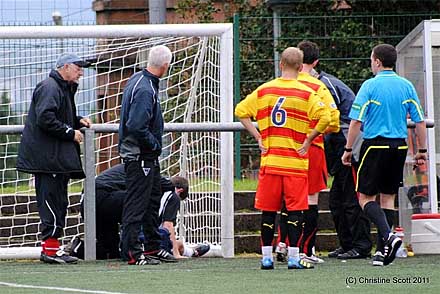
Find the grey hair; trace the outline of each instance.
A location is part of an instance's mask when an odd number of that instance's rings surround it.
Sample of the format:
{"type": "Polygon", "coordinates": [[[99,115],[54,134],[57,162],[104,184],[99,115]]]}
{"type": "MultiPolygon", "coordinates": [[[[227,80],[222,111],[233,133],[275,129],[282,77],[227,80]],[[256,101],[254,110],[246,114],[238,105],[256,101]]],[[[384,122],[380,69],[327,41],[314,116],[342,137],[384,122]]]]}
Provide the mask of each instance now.
{"type": "Polygon", "coordinates": [[[160,67],[164,65],[165,64],[170,64],[172,58],[172,54],[170,50],[167,46],[162,45],[158,45],[151,48],[149,51],[147,66],[148,67],[160,67]]]}

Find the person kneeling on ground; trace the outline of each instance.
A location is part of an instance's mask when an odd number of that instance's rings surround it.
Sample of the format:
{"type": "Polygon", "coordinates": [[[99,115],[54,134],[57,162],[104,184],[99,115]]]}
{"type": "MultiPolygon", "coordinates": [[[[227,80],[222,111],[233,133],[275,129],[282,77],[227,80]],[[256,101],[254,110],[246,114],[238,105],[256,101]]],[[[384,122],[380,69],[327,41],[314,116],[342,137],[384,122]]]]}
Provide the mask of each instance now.
{"type": "MultiPolygon", "coordinates": [[[[96,210],[96,257],[98,260],[107,259],[119,259],[128,260],[128,257],[124,250],[119,250],[120,243],[119,228],[122,218],[122,210],[123,204],[126,194],[126,188],[124,164],[118,164],[98,175],[95,180],[96,210]]],[[[172,212],[161,213],[173,222],[173,214],[175,213],[174,220],[176,219],[177,213],[180,207],[180,201],[175,204],[176,196],[175,198],[176,190],[179,194],[177,200],[183,200],[188,196],[188,180],[181,178],[185,180],[170,179],[162,177],[160,182],[163,195],[161,203],[165,204],[160,211],[166,211],[177,206],[172,212]],[[186,186],[183,188],[175,188],[176,182],[186,181],[186,186]],[[165,201],[169,196],[173,196],[167,201],[165,201]]],[[[209,251],[209,245],[202,244],[192,249],[184,244],[180,240],[176,240],[176,246],[179,250],[180,255],[176,255],[176,259],[180,256],[194,257],[198,257],[203,255],[209,251]]],[[[70,255],[83,259],[84,257],[84,243],[79,237],[75,237],[69,246],[70,250],[70,255]]],[[[172,248],[167,245],[170,239],[170,234],[162,228],[159,232],[162,238],[162,248],[172,248]]],[[[171,254],[173,254],[173,250],[166,250],[171,254]]],[[[166,217],[160,217],[162,221],[166,217]]],[[[140,234],[140,240],[144,236],[140,234]]]]}

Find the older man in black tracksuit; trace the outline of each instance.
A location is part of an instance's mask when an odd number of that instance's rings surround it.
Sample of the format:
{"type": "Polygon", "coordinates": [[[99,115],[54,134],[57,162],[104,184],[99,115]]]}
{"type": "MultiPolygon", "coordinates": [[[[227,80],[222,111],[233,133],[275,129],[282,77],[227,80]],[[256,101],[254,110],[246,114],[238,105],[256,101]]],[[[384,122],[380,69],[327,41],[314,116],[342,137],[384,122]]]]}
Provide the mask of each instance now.
{"type": "Polygon", "coordinates": [[[123,93],[119,133],[119,153],[125,164],[127,191],[127,196],[124,202],[122,217],[122,233],[121,240],[124,247],[128,248],[130,259],[127,264],[145,265],[150,264],[160,264],[159,259],[163,261],[177,261],[174,257],[164,250],[160,249],[160,236],[157,230],[158,226],[158,212],[161,198],[159,157],[161,153],[163,129],[164,123],[158,94],[159,78],[167,72],[172,56],[171,52],[166,46],[160,45],[151,48],[149,53],[147,67],[141,71],[136,73],[128,80],[123,93]],[[138,237],[142,229],[145,237],[144,245],[141,243],[138,237]]]}
{"type": "Polygon", "coordinates": [[[46,263],[75,263],[77,259],[66,254],[61,250],[58,239],[61,235],[64,228],[68,202],[67,195],[67,186],[70,178],[85,178],[81,165],[79,145],[83,138],[82,134],[78,129],[84,126],[88,128],[91,124],[90,119],[77,116],[74,96],[77,90],[79,78],[84,74],[82,68],[89,64],[74,54],[62,54],[56,64],[56,69],[51,71],[48,78],[38,84],[35,89],[19,147],[17,163],[17,170],[35,175],[36,198],[41,224],[42,250],[40,260],[46,263]]]}

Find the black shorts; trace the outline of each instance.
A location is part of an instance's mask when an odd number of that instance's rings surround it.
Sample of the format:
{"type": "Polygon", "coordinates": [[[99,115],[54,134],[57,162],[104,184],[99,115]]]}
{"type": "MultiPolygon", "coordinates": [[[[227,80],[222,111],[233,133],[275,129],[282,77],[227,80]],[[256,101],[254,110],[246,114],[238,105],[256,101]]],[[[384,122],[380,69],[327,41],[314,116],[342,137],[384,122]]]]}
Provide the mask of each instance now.
{"type": "Polygon", "coordinates": [[[399,187],[403,186],[403,171],[408,148],[405,139],[391,139],[378,137],[373,139],[365,139],[361,147],[360,160],[360,164],[357,175],[356,191],[371,196],[381,193],[388,194],[397,194],[399,187]]]}

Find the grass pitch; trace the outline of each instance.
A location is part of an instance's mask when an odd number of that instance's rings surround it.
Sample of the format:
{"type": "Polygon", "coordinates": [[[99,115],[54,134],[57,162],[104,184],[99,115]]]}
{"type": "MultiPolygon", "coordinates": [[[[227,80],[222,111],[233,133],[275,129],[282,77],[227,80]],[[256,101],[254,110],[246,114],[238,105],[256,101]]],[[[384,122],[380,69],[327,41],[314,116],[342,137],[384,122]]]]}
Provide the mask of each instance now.
{"type": "Polygon", "coordinates": [[[259,269],[259,257],[237,257],[232,259],[210,258],[190,259],[174,264],[163,264],[156,266],[130,266],[118,261],[82,262],[76,265],[49,265],[34,261],[0,261],[0,294],[57,293],[95,293],[106,294],[123,293],[127,294],[136,293],[220,293],[224,294],[235,293],[243,294],[248,293],[371,293],[379,294],[386,293],[440,293],[440,255],[432,256],[417,256],[404,259],[397,259],[392,265],[385,267],[373,267],[369,259],[343,261],[325,258],[325,263],[311,270],[287,270],[287,264],[276,263],[274,271],[263,271],[259,269]]]}

